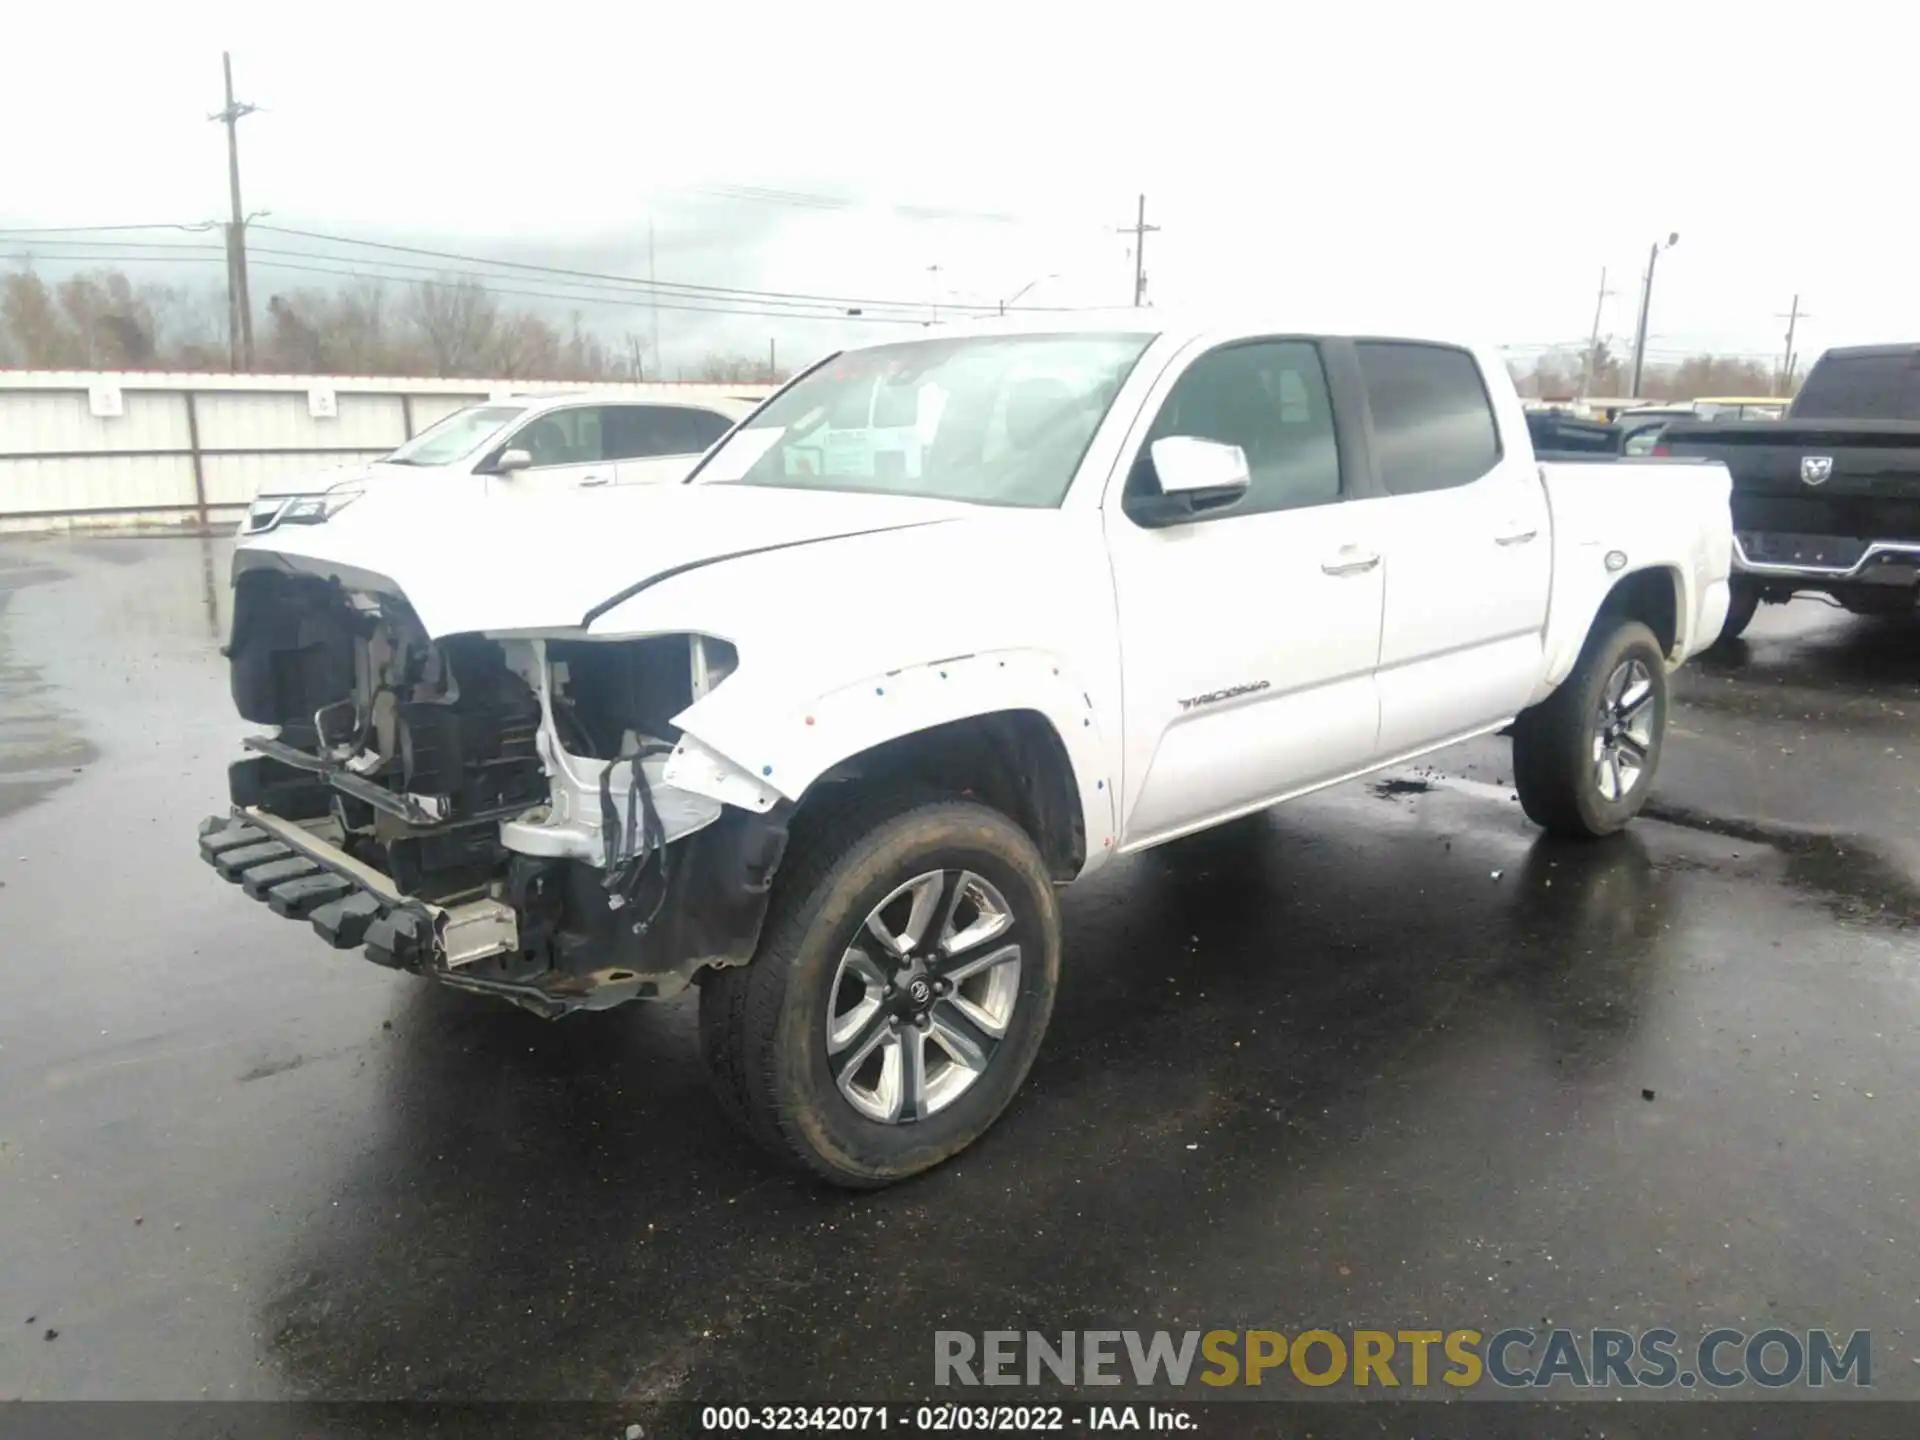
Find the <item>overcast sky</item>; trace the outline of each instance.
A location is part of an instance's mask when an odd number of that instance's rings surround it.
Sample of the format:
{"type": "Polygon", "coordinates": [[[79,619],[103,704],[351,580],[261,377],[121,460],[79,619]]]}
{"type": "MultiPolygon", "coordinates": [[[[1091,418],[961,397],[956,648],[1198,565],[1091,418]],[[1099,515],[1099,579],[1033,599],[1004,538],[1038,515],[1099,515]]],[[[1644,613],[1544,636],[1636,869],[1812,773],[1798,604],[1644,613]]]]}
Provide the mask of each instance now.
{"type": "MultiPolygon", "coordinates": [[[[4,21],[10,63],[0,93],[0,227],[205,221],[226,212],[219,51],[233,51],[239,97],[263,108],[241,125],[246,203],[285,227],[642,275],[651,215],[659,279],[836,296],[990,304],[1045,274],[1030,303],[1122,304],[1131,297],[1130,241],[1114,232],[1148,194],[1150,297],[1160,305],[1352,308],[1359,324],[1440,327],[1519,346],[1584,339],[1606,266],[1605,332],[1630,337],[1649,241],[1681,233],[1658,267],[1651,351],[1778,354],[1789,300],[1803,294],[1802,353],[1830,344],[1920,336],[1910,219],[1911,68],[1920,19],[1898,5],[1508,4],[1081,3],[1077,0],[687,5],[229,4],[203,0],[69,7],[15,0],[4,21]]],[[[670,345],[813,346],[908,328],[663,314],[670,345]]],[[[254,289],[325,282],[313,276],[261,270],[254,289]]],[[[332,253],[318,242],[277,236],[275,245],[332,253]]],[[[647,324],[606,310],[603,327],[647,324]]],[[[32,243],[0,236],[0,256],[32,243]]]]}

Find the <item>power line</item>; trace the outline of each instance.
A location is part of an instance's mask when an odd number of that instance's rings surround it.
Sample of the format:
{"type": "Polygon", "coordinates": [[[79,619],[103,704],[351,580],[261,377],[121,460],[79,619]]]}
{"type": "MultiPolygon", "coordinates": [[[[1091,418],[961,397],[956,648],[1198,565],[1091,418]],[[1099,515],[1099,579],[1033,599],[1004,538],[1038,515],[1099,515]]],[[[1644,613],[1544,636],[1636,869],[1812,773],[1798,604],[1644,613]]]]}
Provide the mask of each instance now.
{"type": "MultiPolygon", "coordinates": [[[[589,293],[556,289],[526,289],[497,285],[497,277],[467,275],[462,281],[421,275],[398,276],[365,268],[347,257],[314,256],[306,252],[255,246],[256,268],[421,285],[437,289],[456,289],[472,280],[487,280],[488,294],[580,304],[660,309],[693,314],[730,315],[809,321],[857,322],[922,326],[925,320],[911,315],[848,315],[845,311],[756,308],[744,305],[684,303],[629,292],[589,293]],[[337,260],[343,268],[278,259],[281,254],[309,260],[337,260]]],[[[86,257],[97,263],[213,263],[221,257],[219,247],[178,246],[175,254],[114,254],[86,257]]],[[[697,301],[710,297],[688,296],[678,300],[697,301]]],[[[405,262],[380,262],[390,266],[405,262]]]]}
{"type": "MultiPolygon", "coordinates": [[[[483,284],[494,293],[591,303],[656,304],[661,297],[643,289],[611,286],[603,282],[555,280],[547,283],[567,289],[504,289],[498,281],[514,278],[401,260],[383,259],[368,261],[298,249],[253,245],[248,251],[252,257],[277,257],[320,264],[293,265],[260,259],[259,266],[403,283],[427,283],[428,278],[455,275],[483,284]]],[[[664,299],[690,303],[666,304],[664,308],[696,313],[737,314],[805,319],[867,318],[887,322],[919,321],[916,314],[849,315],[847,310],[807,301],[772,299],[747,304],[729,295],[683,294],[669,292],[664,299]]],[[[114,253],[50,257],[94,263],[203,262],[222,253],[217,246],[151,242],[59,241],[50,243],[70,248],[107,249],[114,253]]],[[[972,308],[986,314],[986,306],[972,308]]]]}
{"type": "MultiPolygon", "coordinates": [[[[247,222],[246,228],[351,248],[362,248],[542,276],[552,276],[574,285],[608,286],[671,297],[733,301],[762,306],[797,304],[918,313],[922,301],[769,290],[642,278],[441,250],[275,225],[256,220],[247,222]]],[[[47,227],[43,229],[0,230],[0,236],[101,233],[121,227],[47,227]]],[[[108,242],[48,239],[43,243],[70,247],[99,246],[108,242]]],[[[1008,306],[1026,311],[1071,313],[1073,306],[1008,306]]],[[[318,259],[339,260],[356,265],[367,263],[349,256],[314,255],[318,259]]],[[[212,222],[201,226],[175,225],[168,228],[199,232],[213,228],[212,222]]],[[[420,266],[414,268],[444,271],[446,266],[420,266]]],[[[127,230],[162,228],[155,226],[129,226],[127,230]]],[[[118,242],[124,247],[155,242],[118,242]]],[[[262,247],[254,246],[251,253],[267,253],[262,247]]],[[[382,262],[396,267],[404,262],[382,262]]],[[[487,279],[483,272],[468,272],[487,279]]]]}
{"type": "Polygon", "coordinates": [[[189,224],[174,222],[160,222],[152,224],[123,224],[84,226],[0,228],[0,236],[52,235],[147,231],[168,229],[202,233],[218,228],[218,222],[208,221],[189,224]]]}
{"type": "Polygon", "coordinates": [[[587,281],[696,297],[730,298],[756,302],[787,301],[908,311],[919,309],[919,302],[893,299],[754,289],[662,280],[650,282],[631,277],[528,262],[501,259],[388,242],[361,239],[261,223],[256,228],[278,234],[348,246],[368,248],[484,266],[557,276],[570,281],[587,281]]]}

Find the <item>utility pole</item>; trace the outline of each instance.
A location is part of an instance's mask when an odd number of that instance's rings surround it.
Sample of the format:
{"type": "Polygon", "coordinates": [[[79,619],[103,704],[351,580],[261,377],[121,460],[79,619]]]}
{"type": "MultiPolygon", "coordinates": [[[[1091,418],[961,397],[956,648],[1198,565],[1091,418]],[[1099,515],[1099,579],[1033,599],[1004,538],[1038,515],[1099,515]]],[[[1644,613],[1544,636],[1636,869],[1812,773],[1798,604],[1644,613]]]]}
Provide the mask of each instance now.
{"type": "Polygon", "coordinates": [[[1138,198],[1136,220],[1132,226],[1116,227],[1116,233],[1131,234],[1134,238],[1135,271],[1133,305],[1137,308],[1144,305],[1147,279],[1144,263],[1144,236],[1159,231],[1161,227],[1146,222],[1146,197],[1142,193],[1138,198]]]}
{"type": "Polygon", "coordinates": [[[222,52],[226,107],[208,119],[224,123],[227,131],[231,217],[227,230],[230,363],[234,369],[252,371],[254,364],[254,349],[251,308],[245,254],[245,222],[242,209],[237,141],[237,121],[256,110],[257,106],[235,102],[230,54],[222,52]]]}
{"type": "Polygon", "coordinates": [[[776,349],[777,337],[769,336],[769,345],[768,381],[771,383],[775,381],[777,376],[777,368],[776,349]]]}
{"type": "Polygon", "coordinates": [[[1607,271],[1604,266],[1601,272],[1599,288],[1589,342],[1583,362],[1579,398],[1582,402],[1589,398],[1594,375],[1600,325],[1605,301],[1612,293],[1607,288],[1607,271]]]}
{"type": "Polygon", "coordinates": [[[937,309],[938,301],[938,275],[942,267],[938,262],[928,265],[927,270],[930,276],[930,318],[929,323],[937,323],[938,315],[937,309]]]}
{"type": "Polygon", "coordinates": [[[1643,288],[1633,355],[1632,373],[1629,398],[1640,398],[1652,290],[1659,253],[1677,244],[1679,234],[1672,232],[1664,243],[1656,241],[1650,246],[1649,261],[1643,280],[1643,288]]]}
{"type": "Polygon", "coordinates": [[[1797,323],[1800,318],[1807,318],[1799,310],[1800,295],[1795,294],[1789,313],[1783,317],[1789,321],[1785,336],[1785,349],[1780,384],[1780,395],[1791,396],[1796,359],[1794,348],[1797,323]]]}

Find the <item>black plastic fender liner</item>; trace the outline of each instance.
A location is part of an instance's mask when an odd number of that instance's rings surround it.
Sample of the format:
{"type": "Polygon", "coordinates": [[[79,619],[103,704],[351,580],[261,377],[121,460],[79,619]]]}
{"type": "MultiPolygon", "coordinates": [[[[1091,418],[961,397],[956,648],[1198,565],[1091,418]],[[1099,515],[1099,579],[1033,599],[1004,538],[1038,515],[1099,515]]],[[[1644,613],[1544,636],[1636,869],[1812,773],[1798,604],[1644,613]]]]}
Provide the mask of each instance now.
{"type": "Polygon", "coordinates": [[[652,983],[656,995],[676,993],[699,968],[747,964],[756,950],[774,875],[785,852],[791,806],[783,804],[762,815],[728,807],[715,822],[667,847],[664,876],[650,872],[635,903],[610,908],[599,870],[578,863],[568,866],[563,877],[565,922],[553,942],[558,965],[567,971],[620,970],[652,983]]]}

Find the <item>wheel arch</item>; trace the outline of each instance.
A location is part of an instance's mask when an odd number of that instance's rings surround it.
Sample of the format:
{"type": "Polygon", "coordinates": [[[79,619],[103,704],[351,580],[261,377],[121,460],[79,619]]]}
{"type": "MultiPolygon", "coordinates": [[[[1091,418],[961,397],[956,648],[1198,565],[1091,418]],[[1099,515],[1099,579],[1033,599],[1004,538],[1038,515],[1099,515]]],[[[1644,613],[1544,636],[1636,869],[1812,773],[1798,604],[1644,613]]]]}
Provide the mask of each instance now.
{"type": "Polygon", "coordinates": [[[800,799],[798,813],[804,816],[810,804],[840,785],[913,784],[977,800],[1013,819],[1033,840],[1055,881],[1072,880],[1083,870],[1087,857],[1086,808],[1067,748],[1051,722],[1037,710],[996,711],[941,723],[889,739],[846,758],[817,778],[800,799]]]}
{"type": "Polygon", "coordinates": [[[1663,653],[1671,661],[1677,656],[1683,638],[1681,617],[1684,612],[1683,577],[1677,567],[1658,565],[1634,571],[1620,578],[1603,598],[1589,629],[1605,617],[1616,617],[1640,621],[1652,631],[1663,653]]]}
{"type": "Polygon", "coordinates": [[[684,739],[668,778],[726,801],[763,809],[781,798],[803,809],[822,787],[902,777],[982,800],[1029,830],[1056,880],[1069,880],[1110,851],[1114,840],[1114,787],[1107,769],[1110,753],[1090,696],[1056,655],[1024,650],[962,656],[889,672],[796,702],[769,703],[770,698],[731,680],[677,718],[684,739]]]}
{"type": "Polygon", "coordinates": [[[1563,614],[1557,623],[1550,623],[1545,686],[1533,698],[1536,704],[1568,678],[1590,640],[1601,627],[1617,619],[1636,620],[1651,630],[1670,668],[1694,646],[1686,628],[1691,611],[1685,577],[1679,566],[1657,563],[1624,572],[1604,588],[1597,587],[1589,602],[1578,610],[1578,624],[1572,615],[1563,614]]]}

